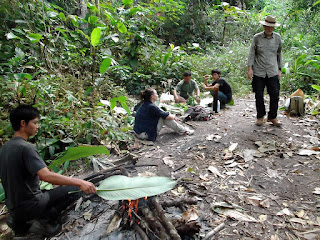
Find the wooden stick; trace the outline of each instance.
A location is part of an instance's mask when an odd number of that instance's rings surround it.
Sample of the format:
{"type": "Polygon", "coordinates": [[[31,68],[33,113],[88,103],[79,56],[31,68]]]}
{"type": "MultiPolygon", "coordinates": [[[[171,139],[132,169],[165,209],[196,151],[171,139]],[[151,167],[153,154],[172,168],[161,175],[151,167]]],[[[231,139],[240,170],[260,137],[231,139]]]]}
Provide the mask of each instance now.
{"type": "Polygon", "coordinates": [[[163,208],[168,207],[172,207],[172,206],[176,207],[180,207],[185,204],[190,205],[195,205],[197,204],[197,200],[191,199],[177,199],[179,200],[164,202],[161,204],[163,208]]]}
{"type": "Polygon", "coordinates": [[[181,238],[177,231],[171,222],[165,215],[165,213],[157,198],[155,197],[153,198],[152,199],[152,203],[157,212],[162,223],[169,233],[169,234],[171,238],[169,239],[176,240],[181,240],[181,238]]]}
{"type": "Polygon", "coordinates": [[[134,223],[133,224],[133,228],[140,236],[142,240],[149,240],[149,239],[146,233],[142,230],[138,224],[134,223]]]}
{"type": "Polygon", "coordinates": [[[142,207],[141,210],[145,218],[145,221],[149,226],[155,234],[156,237],[157,235],[159,239],[167,239],[167,237],[165,229],[155,217],[153,213],[149,208],[150,207],[142,207]]]}
{"type": "Polygon", "coordinates": [[[224,222],[222,223],[215,228],[207,234],[203,240],[211,240],[214,236],[216,234],[220,231],[225,227],[225,223],[224,222]]]}

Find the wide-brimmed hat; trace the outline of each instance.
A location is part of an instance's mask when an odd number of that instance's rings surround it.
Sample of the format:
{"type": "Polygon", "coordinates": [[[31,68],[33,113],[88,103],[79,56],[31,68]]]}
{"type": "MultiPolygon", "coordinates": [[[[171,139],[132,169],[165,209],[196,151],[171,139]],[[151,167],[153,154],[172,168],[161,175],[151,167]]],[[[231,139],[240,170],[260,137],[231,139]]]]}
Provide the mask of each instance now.
{"type": "Polygon", "coordinates": [[[267,16],[266,17],[264,21],[260,21],[261,24],[267,26],[273,27],[277,27],[281,25],[277,23],[276,22],[276,17],[274,16],[269,15],[267,16]]]}

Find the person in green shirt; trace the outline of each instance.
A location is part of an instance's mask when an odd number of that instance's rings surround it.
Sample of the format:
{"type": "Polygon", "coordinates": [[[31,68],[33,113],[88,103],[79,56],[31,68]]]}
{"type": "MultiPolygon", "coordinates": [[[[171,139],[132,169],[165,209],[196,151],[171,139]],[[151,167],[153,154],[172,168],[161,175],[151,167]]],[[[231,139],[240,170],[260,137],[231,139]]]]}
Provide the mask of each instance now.
{"type": "Polygon", "coordinates": [[[187,71],[183,73],[183,80],[180,81],[177,85],[173,91],[174,99],[176,103],[185,103],[188,99],[189,97],[193,96],[193,92],[195,91],[195,101],[196,99],[197,103],[200,103],[200,92],[199,88],[197,84],[194,80],[192,80],[191,72],[187,71]]]}

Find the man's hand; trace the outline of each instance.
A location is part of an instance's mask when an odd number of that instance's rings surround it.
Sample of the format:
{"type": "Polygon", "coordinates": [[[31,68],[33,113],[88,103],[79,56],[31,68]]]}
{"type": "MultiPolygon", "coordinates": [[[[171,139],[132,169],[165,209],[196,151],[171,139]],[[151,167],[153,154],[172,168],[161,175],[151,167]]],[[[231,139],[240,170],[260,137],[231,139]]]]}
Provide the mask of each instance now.
{"type": "Polygon", "coordinates": [[[204,76],[204,83],[207,87],[208,83],[208,80],[210,77],[208,74],[204,76]]]}
{"type": "Polygon", "coordinates": [[[253,71],[252,67],[248,67],[248,73],[247,73],[249,81],[250,80],[252,80],[253,75],[253,71]]]}
{"type": "Polygon", "coordinates": [[[87,194],[96,193],[96,189],[93,183],[86,181],[82,180],[82,181],[79,187],[81,190],[82,191],[87,194]]]}
{"type": "Polygon", "coordinates": [[[280,69],[278,72],[278,77],[279,81],[281,79],[281,75],[282,73],[280,69]]]}

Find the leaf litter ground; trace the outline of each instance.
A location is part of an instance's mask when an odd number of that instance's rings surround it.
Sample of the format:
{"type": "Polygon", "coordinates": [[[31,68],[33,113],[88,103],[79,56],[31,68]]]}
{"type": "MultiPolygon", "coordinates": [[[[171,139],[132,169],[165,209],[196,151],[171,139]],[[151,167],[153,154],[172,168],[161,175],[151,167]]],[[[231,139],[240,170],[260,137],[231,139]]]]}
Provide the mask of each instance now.
{"type": "MultiPolygon", "coordinates": [[[[132,153],[139,157],[137,164],[155,164],[159,166],[138,168],[128,173],[133,176],[146,176],[155,175],[171,177],[177,180],[178,184],[173,190],[159,196],[160,202],[178,199],[194,199],[198,202],[196,206],[192,206],[184,213],[175,210],[165,209],[170,218],[187,218],[186,221],[198,221],[201,227],[199,233],[185,239],[310,239],[320,239],[320,170],[319,133],[319,119],[308,115],[300,118],[289,118],[280,111],[278,118],[283,124],[282,128],[275,127],[267,123],[260,127],[254,125],[255,119],[255,99],[251,96],[245,99],[236,99],[234,106],[230,106],[219,114],[209,121],[187,122],[196,132],[191,136],[180,136],[165,128],[161,132],[156,142],[152,145],[138,141],[132,153]],[[218,227],[217,231],[211,236],[209,232],[218,227]]],[[[119,201],[107,201],[95,196],[78,203],[77,210],[71,209],[65,214],[63,230],[57,237],[50,239],[135,239],[134,236],[117,231],[110,234],[106,233],[108,227],[118,228],[111,221],[119,201]]]]}

